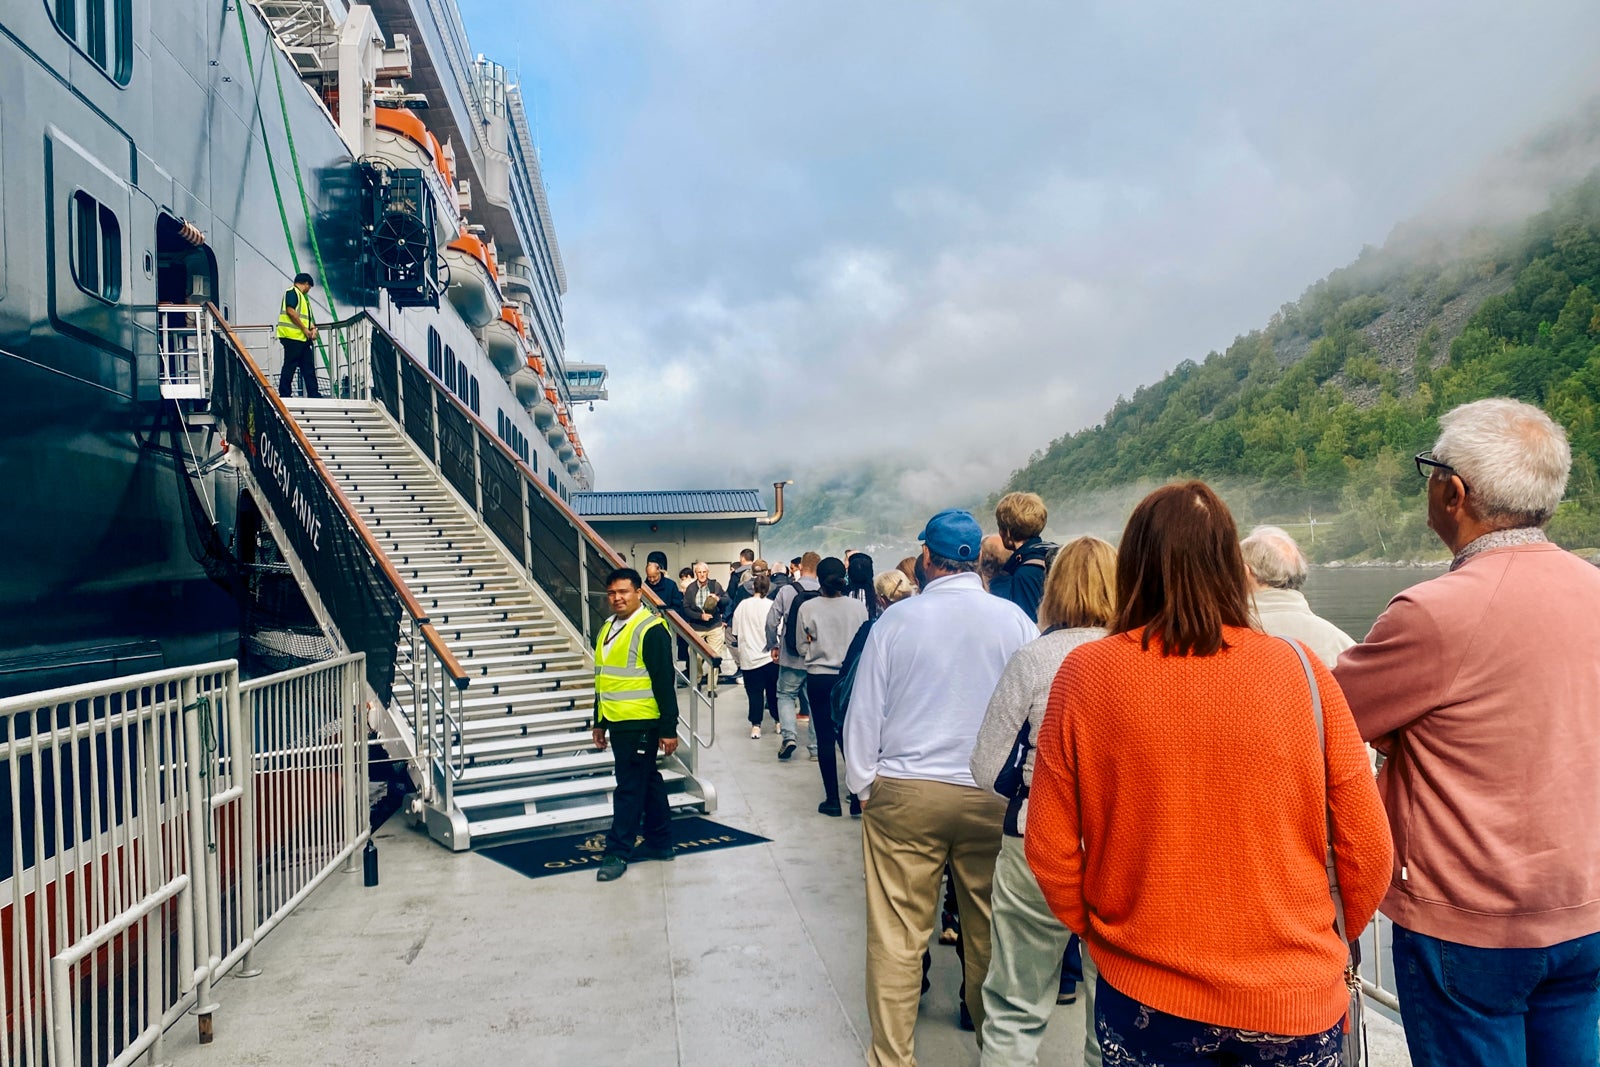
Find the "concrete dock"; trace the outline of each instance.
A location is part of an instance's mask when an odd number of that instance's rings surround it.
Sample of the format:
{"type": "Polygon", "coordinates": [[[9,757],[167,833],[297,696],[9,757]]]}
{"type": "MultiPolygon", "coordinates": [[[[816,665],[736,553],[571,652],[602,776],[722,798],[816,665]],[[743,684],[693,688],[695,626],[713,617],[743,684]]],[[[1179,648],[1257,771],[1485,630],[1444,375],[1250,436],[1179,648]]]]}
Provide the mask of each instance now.
{"type": "MultiPolygon", "coordinates": [[[[591,868],[531,880],[480,854],[451,854],[397,816],[378,830],[382,884],[364,889],[360,872],[336,874],[255,951],[256,978],[227,978],[218,986],[214,1044],[197,1046],[192,1017],[167,1033],[168,1056],[183,1067],[454,1065],[683,1065],[711,1067],[778,1063],[824,1067],[863,1063],[869,1032],[864,995],[864,905],[859,820],[819,816],[820,780],[803,747],[792,762],[778,762],[774,734],[750,741],[741,692],[726,692],[720,702],[718,743],[703,753],[703,770],[718,788],[719,808],[711,819],[773,839],[768,843],[635,864],[616,883],[598,884],[591,868]]],[[[918,1061],[932,1067],[977,1064],[976,1043],[956,1026],[959,972],[952,948],[933,946],[932,988],[924,998],[916,1034],[918,1061]]],[[[1082,1002],[1056,1009],[1040,1062],[1070,1067],[1082,1063],[1082,1002]]],[[[1396,1025],[1374,1018],[1373,1064],[1409,1065],[1396,1025]]]]}

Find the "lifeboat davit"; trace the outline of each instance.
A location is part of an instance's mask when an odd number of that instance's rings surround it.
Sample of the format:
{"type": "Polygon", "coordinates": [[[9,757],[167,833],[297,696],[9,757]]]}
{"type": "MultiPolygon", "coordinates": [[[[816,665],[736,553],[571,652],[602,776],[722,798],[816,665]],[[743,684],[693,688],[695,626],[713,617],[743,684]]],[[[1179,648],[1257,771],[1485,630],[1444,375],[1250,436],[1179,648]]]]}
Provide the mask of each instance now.
{"type": "Polygon", "coordinates": [[[519,403],[527,407],[543,398],[542,380],[530,365],[526,364],[511,376],[509,380],[519,403]]]}
{"type": "Polygon", "coordinates": [[[473,234],[463,233],[445,247],[444,256],[450,270],[448,294],[451,303],[473,329],[482,329],[498,319],[503,305],[493,258],[484,242],[473,234]]]}
{"type": "Polygon", "coordinates": [[[458,232],[460,222],[453,177],[445,149],[416,114],[404,108],[374,107],[374,124],[366,154],[383,161],[396,168],[421,171],[435,201],[434,219],[439,243],[446,243],[458,232]]]}
{"type": "Polygon", "coordinates": [[[546,432],[555,424],[557,413],[556,409],[557,393],[554,388],[545,388],[540,396],[533,399],[526,405],[530,414],[533,418],[536,426],[541,432],[546,432]]]}
{"type": "Polygon", "coordinates": [[[522,319],[520,313],[514,306],[506,305],[501,310],[499,317],[482,328],[482,336],[484,345],[490,360],[501,374],[509,380],[527,368],[527,352],[522,319]]]}

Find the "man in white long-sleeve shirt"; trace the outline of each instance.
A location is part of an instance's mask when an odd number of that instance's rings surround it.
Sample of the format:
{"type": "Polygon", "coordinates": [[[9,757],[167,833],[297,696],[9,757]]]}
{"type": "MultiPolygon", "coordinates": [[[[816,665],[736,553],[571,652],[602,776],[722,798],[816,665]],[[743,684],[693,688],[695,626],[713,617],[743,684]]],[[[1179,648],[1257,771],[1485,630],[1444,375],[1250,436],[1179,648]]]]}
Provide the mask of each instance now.
{"type": "Polygon", "coordinates": [[[990,886],[1003,828],[1005,802],[975,784],[969,769],[974,743],[993,690],[1011,654],[1039,635],[1034,622],[1013,603],[987,594],[976,572],[982,531],[970,513],[953,509],[934,515],[922,533],[922,563],[929,580],[922,595],[898,602],[875,623],[859,661],[844,731],[847,783],[863,803],[863,844],[867,902],[867,999],[873,1033],[868,1063],[880,1067],[914,1064],[913,1037],[920,996],[922,956],[933,931],[943,868],[948,860],[953,873],[965,944],[966,1002],[982,1029],[981,990],[990,959],[990,886]]]}

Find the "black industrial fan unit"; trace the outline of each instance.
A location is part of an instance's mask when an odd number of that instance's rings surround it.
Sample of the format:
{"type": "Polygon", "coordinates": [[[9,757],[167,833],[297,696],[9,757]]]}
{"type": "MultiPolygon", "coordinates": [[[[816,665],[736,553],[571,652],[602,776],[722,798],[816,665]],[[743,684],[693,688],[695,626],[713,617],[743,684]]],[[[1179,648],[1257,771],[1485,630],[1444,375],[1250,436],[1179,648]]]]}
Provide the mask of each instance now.
{"type": "Polygon", "coordinates": [[[442,278],[434,228],[433,200],[421,170],[393,168],[385,163],[368,159],[360,163],[369,201],[362,259],[370,288],[387,290],[393,303],[400,306],[438,306],[445,284],[442,278]]]}

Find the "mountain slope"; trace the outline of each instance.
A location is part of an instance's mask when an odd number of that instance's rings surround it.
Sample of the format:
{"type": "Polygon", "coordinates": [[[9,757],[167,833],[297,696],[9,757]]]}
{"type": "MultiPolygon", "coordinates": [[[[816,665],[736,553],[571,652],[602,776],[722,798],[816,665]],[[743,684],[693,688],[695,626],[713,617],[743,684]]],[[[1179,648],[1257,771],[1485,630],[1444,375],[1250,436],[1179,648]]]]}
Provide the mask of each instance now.
{"type": "Polygon", "coordinates": [[[1309,289],[1267,324],[1200,362],[1185,361],[1158,382],[1116,402],[1101,424],[1058,439],[1012,476],[1006,488],[1038,491],[1052,505],[1054,529],[1073,528],[1071,514],[1102,490],[1187,477],[1201,477],[1228,487],[1242,523],[1314,515],[1330,525],[1315,547],[1320,558],[1437,556],[1440,547],[1426,529],[1411,455],[1432,445],[1439,414],[1462,401],[1507,394],[1541,405],[1569,429],[1575,457],[1572,482],[1551,534],[1568,545],[1600,545],[1600,504],[1596,491],[1600,433],[1600,172],[1594,173],[1517,229],[1481,229],[1448,240],[1405,231],[1309,289]]]}

